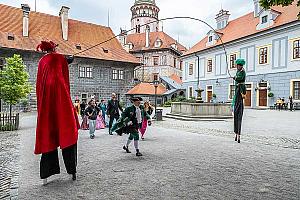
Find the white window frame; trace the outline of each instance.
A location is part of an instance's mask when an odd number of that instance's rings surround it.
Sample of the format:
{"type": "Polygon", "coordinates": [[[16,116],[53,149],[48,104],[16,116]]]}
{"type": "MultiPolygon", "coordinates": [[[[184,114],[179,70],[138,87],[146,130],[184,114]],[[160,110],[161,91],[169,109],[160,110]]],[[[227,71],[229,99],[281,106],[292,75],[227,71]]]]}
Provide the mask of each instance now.
{"type": "Polygon", "coordinates": [[[293,101],[300,102],[300,99],[294,99],[295,98],[294,95],[294,89],[293,85],[294,87],[294,82],[300,82],[300,79],[291,79],[290,82],[290,96],[294,97],[292,98],[295,100],[293,101]]]}
{"type": "Polygon", "coordinates": [[[118,70],[117,69],[113,69],[112,72],[112,79],[114,80],[118,80],[118,75],[119,77],[118,70]]]}

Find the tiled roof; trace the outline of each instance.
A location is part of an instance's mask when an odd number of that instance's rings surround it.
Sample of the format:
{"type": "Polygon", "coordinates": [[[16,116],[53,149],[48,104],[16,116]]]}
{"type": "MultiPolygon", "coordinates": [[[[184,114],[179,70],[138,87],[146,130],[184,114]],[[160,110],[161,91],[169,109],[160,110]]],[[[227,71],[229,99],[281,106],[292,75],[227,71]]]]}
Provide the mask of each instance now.
{"type": "MultiPolygon", "coordinates": [[[[292,5],[285,7],[280,6],[276,6],[272,7],[272,11],[276,11],[281,13],[277,18],[274,23],[274,25],[268,28],[260,30],[256,30],[256,27],[259,23],[259,17],[255,18],[253,12],[250,13],[229,22],[227,26],[223,29],[217,31],[221,33],[221,38],[224,44],[225,43],[247,36],[261,32],[265,30],[280,26],[281,25],[289,23],[297,20],[298,18],[297,16],[300,10],[297,6],[295,1],[292,5]]],[[[186,52],[184,55],[188,55],[209,48],[213,47],[213,46],[205,47],[208,40],[207,36],[199,42],[186,52]]],[[[222,44],[219,39],[218,41],[214,46],[222,44]]]]}
{"type": "Polygon", "coordinates": [[[146,46],[146,33],[141,33],[129,34],[126,39],[127,44],[130,43],[134,44],[133,45],[133,49],[129,50],[132,51],[150,50],[155,49],[161,49],[166,48],[171,49],[173,44],[177,43],[178,51],[183,52],[184,52],[187,50],[184,46],[179,43],[175,42],[177,41],[167,34],[161,31],[159,32],[150,32],[150,45],[147,49],[145,46],[146,46]],[[162,44],[159,48],[155,47],[155,43],[159,38],[162,42],[162,44]]]}
{"type": "MultiPolygon", "coordinates": [[[[141,82],[125,94],[130,95],[155,95],[155,88],[153,84],[149,83],[145,83],[141,82]]],[[[163,95],[168,90],[161,84],[159,84],[157,88],[157,95],[163,95]]]]}
{"type": "Polygon", "coordinates": [[[183,83],[181,78],[177,75],[175,74],[173,74],[169,77],[176,82],[181,85],[183,83]]]}
{"type": "Polygon", "coordinates": [[[182,88],[181,84],[178,83],[174,80],[169,77],[165,76],[161,76],[163,77],[159,77],[170,86],[171,86],[172,89],[181,89],[182,88]]]}
{"type": "MultiPolygon", "coordinates": [[[[69,29],[68,34],[68,42],[62,39],[61,21],[60,17],[31,11],[29,15],[29,37],[22,37],[23,12],[22,9],[0,4],[0,47],[35,51],[37,44],[39,44],[41,40],[51,40],[58,44],[58,52],[70,55],[80,51],[76,49],[76,44],[80,44],[82,50],[102,42],[115,36],[110,28],[99,25],[93,24],[71,19],[68,22],[69,29]],[[9,33],[13,33],[15,40],[8,40],[7,37],[9,33]]],[[[140,63],[135,57],[124,50],[118,40],[116,38],[89,51],[82,53],[76,56],[98,59],[134,63],[140,63]],[[109,50],[105,53],[103,49],[109,50]]]]}

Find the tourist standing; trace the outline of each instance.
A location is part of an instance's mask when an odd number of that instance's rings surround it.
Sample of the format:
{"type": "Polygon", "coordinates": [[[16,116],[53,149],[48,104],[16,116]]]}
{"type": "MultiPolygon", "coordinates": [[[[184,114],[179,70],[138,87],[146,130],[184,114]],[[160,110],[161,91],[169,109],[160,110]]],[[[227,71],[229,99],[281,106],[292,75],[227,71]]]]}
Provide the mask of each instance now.
{"type": "Polygon", "coordinates": [[[293,111],[294,107],[293,109],[294,105],[293,98],[292,96],[289,96],[289,105],[290,111],[293,111]]]}
{"type": "Polygon", "coordinates": [[[116,94],[114,93],[112,93],[112,97],[111,98],[108,102],[107,109],[107,115],[109,118],[109,134],[112,135],[113,135],[111,130],[112,126],[114,120],[118,120],[120,115],[119,112],[120,109],[123,112],[122,106],[121,108],[119,101],[116,98],[116,94]]]}
{"type": "Polygon", "coordinates": [[[36,133],[35,154],[42,154],[40,162],[40,176],[44,184],[47,184],[47,178],[55,174],[59,174],[60,170],[57,147],[60,147],[67,172],[67,173],[72,175],[72,179],[76,181],[77,150],[77,146],[79,122],[70,95],[70,89],[69,76],[68,61],[72,62],[72,58],[68,60],[62,55],[54,51],[57,45],[52,42],[43,41],[36,49],[48,53],[39,60],[36,86],[37,104],[37,113],[38,111],[36,133]]]}
{"type": "Polygon", "coordinates": [[[80,102],[77,98],[74,103],[74,107],[77,114],[78,115],[80,115],[81,108],[80,107],[80,102]]]}
{"type": "Polygon", "coordinates": [[[88,118],[89,122],[89,128],[90,138],[93,139],[94,139],[95,135],[96,125],[96,120],[98,115],[100,111],[100,109],[96,106],[95,101],[94,99],[91,99],[89,103],[89,106],[86,108],[85,113],[88,118]]]}
{"type": "Polygon", "coordinates": [[[243,99],[246,94],[246,88],[245,83],[246,75],[245,71],[243,67],[245,64],[245,60],[243,59],[237,59],[236,62],[237,68],[237,72],[235,77],[232,78],[235,80],[235,94],[233,102],[234,114],[234,122],[235,142],[236,140],[239,144],[240,143],[240,139],[242,122],[244,107],[243,99]]]}
{"type": "Polygon", "coordinates": [[[85,103],[84,99],[80,105],[80,112],[82,119],[82,121],[85,115],[86,103],[86,101],[85,103]]]}
{"type": "Polygon", "coordinates": [[[105,117],[107,109],[107,107],[105,103],[105,101],[103,98],[98,106],[100,108],[104,122],[106,122],[106,117],[105,117]]]}
{"type": "MultiPolygon", "coordinates": [[[[144,140],[144,135],[146,131],[148,126],[148,122],[147,115],[144,115],[143,119],[142,120],[142,125],[140,129],[141,137],[142,140],[144,140]]],[[[145,101],[144,105],[144,109],[146,113],[150,116],[151,116],[153,112],[153,108],[150,104],[149,101],[145,101]]]]}

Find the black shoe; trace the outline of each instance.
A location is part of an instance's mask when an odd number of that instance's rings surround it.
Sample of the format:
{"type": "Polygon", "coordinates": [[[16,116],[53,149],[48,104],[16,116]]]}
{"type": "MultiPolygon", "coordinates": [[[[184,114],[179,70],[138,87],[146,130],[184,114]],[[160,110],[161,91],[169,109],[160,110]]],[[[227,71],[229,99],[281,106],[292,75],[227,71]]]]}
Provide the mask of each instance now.
{"type": "Polygon", "coordinates": [[[142,155],[139,151],[138,153],[137,151],[136,156],[142,156],[142,155]]]}
{"type": "Polygon", "coordinates": [[[91,135],[90,138],[93,139],[95,138],[95,135],[91,135]]]}
{"type": "Polygon", "coordinates": [[[127,151],[125,152],[127,153],[131,153],[128,148],[129,147],[123,146],[123,150],[127,151]]]}
{"type": "Polygon", "coordinates": [[[240,137],[238,140],[238,143],[240,143],[240,137]]]}
{"type": "Polygon", "coordinates": [[[235,137],[235,141],[237,141],[237,134],[235,137]]]}
{"type": "Polygon", "coordinates": [[[76,179],[76,173],[72,174],[72,180],[75,181],[76,179]]]}

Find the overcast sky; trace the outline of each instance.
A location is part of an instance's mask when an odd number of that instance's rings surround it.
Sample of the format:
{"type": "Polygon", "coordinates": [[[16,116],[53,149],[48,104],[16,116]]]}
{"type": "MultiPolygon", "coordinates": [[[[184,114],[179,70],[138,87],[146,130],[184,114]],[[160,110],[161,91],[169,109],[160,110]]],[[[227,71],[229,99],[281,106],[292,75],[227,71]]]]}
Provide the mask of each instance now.
{"type": "MultiPolygon", "coordinates": [[[[70,7],[70,18],[108,26],[108,11],[110,14],[110,26],[117,35],[120,31],[120,27],[130,29],[130,22],[131,16],[130,7],[134,4],[134,0],[36,0],[37,4],[37,11],[54,15],[58,15],[61,6],[64,5],[70,7]]],[[[247,13],[252,12],[254,8],[253,4],[253,0],[155,0],[160,9],[159,18],[179,16],[188,16],[202,19],[206,21],[214,27],[215,27],[215,16],[221,8],[229,10],[231,14],[230,19],[234,19],[247,13]]],[[[170,35],[175,39],[179,39],[180,42],[188,48],[193,46],[197,42],[209,31],[209,28],[202,24],[188,20],[171,20],[163,22],[164,31],[170,35]]],[[[21,3],[28,3],[33,11],[35,8],[34,0],[0,0],[0,3],[18,7],[20,7],[21,3]]]]}

